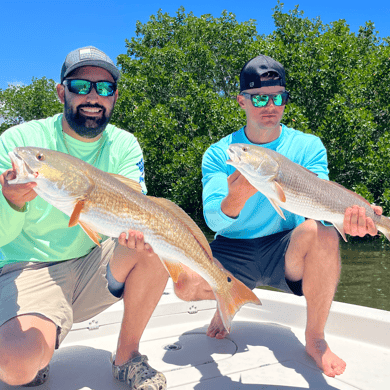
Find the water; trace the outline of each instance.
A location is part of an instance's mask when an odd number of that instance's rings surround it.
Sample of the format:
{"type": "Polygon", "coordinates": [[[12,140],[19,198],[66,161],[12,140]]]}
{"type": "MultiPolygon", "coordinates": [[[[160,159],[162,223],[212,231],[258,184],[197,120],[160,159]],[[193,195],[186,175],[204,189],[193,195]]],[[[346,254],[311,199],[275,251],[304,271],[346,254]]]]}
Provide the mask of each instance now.
{"type": "MultiPolygon", "coordinates": [[[[383,247],[382,243],[379,239],[357,242],[341,243],[341,252],[342,270],[340,280],[334,300],[347,303],[380,309],[390,311],[390,247],[383,247]]],[[[203,231],[210,242],[215,234],[206,227],[204,222],[196,221],[203,231]]],[[[267,289],[275,290],[276,289],[264,287],[267,289]]]]}
{"type": "Polygon", "coordinates": [[[387,248],[383,248],[380,240],[356,243],[343,243],[341,247],[342,271],[339,284],[335,298],[336,301],[350,303],[390,311],[390,250],[387,248]]]}

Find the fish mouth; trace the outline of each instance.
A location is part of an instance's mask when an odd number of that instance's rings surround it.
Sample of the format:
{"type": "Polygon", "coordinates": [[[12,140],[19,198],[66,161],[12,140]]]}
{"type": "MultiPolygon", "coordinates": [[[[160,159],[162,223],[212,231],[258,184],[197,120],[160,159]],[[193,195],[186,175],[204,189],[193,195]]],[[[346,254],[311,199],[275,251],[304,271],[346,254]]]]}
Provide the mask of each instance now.
{"type": "Polygon", "coordinates": [[[35,177],[35,173],[31,168],[16,151],[14,151],[8,153],[11,161],[16,172],[16,177],[20,176],[24,177],[30,175],[34,175],[35,177]]]}
{"type": "Polygon", "coordinates": [[[228,156],[229,154],[230,159],[228,160],[227,161],[228,164],[232,165],[232,163],[239,163],[241,160],[239,156],[234,149],[233,149],[229,147],[227,151],[228,156]]]}

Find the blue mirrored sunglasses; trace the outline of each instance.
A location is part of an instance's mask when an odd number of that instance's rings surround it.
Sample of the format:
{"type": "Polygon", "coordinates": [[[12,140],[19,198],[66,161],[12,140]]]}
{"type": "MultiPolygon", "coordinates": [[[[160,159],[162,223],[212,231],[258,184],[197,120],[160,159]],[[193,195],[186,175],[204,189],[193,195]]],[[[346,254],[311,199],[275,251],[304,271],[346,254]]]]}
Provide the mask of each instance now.
{"type": "Polygon", "coordinates": [[[93,87],[95,89],[98,95],[106,97],[109,96],[113,96],[116,90],[116,84],[112,82],[106,81],[102,81],[94,82],[86,80],[78,79],[64,79],[63,84],[67,86],[70,92],[81,95],[86,95],[90,93],[93,87]]]}
{"type": "Polygon", "coordinates": [[[287,91],[282,92],[284,93],[274,94],[251,94],[244,92],[240,94],[243,95],[248,95],[251,100],[254,107],[266,107],[269,102],[269,101],[271,97],[275,106],[281,106],[286,104],[288,100],[289,96],[289,92],[287,91]]]}

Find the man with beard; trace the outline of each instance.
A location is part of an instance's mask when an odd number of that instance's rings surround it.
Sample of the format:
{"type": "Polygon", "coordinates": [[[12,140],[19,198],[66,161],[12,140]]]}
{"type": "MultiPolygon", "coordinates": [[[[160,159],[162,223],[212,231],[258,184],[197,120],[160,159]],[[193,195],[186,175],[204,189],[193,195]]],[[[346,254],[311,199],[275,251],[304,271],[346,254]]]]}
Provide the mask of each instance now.
{"type": "Polygon", "coordinates": [[[139,340],[163,292],[168,276],[158,257],[144,240],[142,233],[133,231],[123,232],[118,239],[105,238],[99,247],[92,242],[80,226],[68,228],[69,218],[36,195],[34,191],[35,183],[11,185],[7,182],[16,176],[7,153],[20,146],[38,146],[73,155],[105,171],[122,175],[139,182],[146,194],[142,152],[136,138],[131,134],[108,123],[118,96],[117,83],[120,73],[110,58],[100,50],[90,46],[71,51],[66,58],[61,71],[61,83],[57,87],[58,97],[64,105],[64,113],[46,119],[27,122],[9,129],[0,136],[0,181],[1,187],[0,208],[0,380],[10,385],[36,386],[44,382],[48,375],[50,359],[75,322],[81,322],[94,316],[122,298],[124,302],[124,314],[116,353],[112,358],[112,370],[115,378],[126,383],[133,389],[166,389],[166,381],[164,375],[151,368],[145,355],[139,354],[139,340]]]}

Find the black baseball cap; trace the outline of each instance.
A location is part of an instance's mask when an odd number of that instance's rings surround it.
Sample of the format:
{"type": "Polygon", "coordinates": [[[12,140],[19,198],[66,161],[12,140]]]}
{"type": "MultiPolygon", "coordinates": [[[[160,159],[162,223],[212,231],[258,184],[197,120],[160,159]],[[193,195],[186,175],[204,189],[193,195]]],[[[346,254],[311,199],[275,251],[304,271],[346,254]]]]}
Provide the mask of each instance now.
{"type": "Polygon", "coordinates": [[[240,92],[250,89],[259,88],[266,86],[285,86],[285,71],[283,65],[278,62],[270,57],[265,55],[260,55],[248,61],[243,67],[240,74],[240,92]],[[265,80],[261,81],[261,76],[268,72],[274,72],[280,75],[278,79],[265,80]]]}
{"type": "Polygon", "coordinates": [[[120,76],[120,72],[113,62],[105,53],[98,49],[92,46],[88,46],[81,48],[77,49],[69,53],[66,57],[64,62],[62,66],[60,78],[61,82],[73,71],[78,68],[85,66],[94,66],[102,68],[108,71],[113,77],[115,82],[119,81],[120,76]]]}

